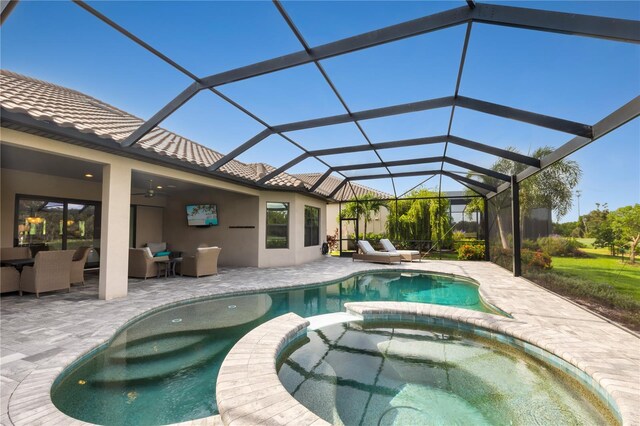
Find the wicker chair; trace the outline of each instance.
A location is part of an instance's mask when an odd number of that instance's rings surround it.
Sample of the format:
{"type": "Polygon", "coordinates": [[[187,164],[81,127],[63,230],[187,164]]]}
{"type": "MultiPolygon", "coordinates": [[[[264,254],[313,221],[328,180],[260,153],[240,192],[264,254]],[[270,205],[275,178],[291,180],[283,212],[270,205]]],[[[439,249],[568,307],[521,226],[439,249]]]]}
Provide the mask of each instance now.
{"type": "Polygon", "coordinates": [[[0,267],[0,293],[3,293],[19,291],[20,275],[17,269],[12,266],[5,267],[0,267]]]}
{"type": "Polygon", "coordinates": [[[203,248],[197,248],[195,256],[184,257],[181,263],[179,264],[181,275],[193,276],[197,277],[209,275],[213,275],[218,273],[217,263],[221,248],[217,247],[205,247],[203,248]]]}
{"type": "Polygon", "coordinates": [[[4,260],[25,259],[32,257],[31,251],[29,247],[6,247],[0,249],[0,260],[4,260]]]}
{"type": "Polygon", "coordinates": [[[84,268],[88,258],[91,248],[86,246],[83,246],[78,248],[75,252],[73,257],[71,271],[70,284],[80,283],[83,285],[85,284],[84,277],[84,268]]]}
{"type": "Polygon", "coordinates": [[[156,262],[157,261],[169,260],[168,256],[154,257],[151,254],[150,250],[147,248],[129,248],[129,258],[128,273],[129,277],[142,278],[155,277],[158,273],[158,266],[156,262]]]}
{"type": "Polygon", "coordinates": [[[38,252],[35,258],[35,262],[33,266],[25,266],[22,271],[20,279],[20,293],[25,292],[35,293],[38,298],[40,293],[65,289],[70,291],[71,265],[74,253],[74,250],[64,250],[62,251],[44,251],[38,252]]]}

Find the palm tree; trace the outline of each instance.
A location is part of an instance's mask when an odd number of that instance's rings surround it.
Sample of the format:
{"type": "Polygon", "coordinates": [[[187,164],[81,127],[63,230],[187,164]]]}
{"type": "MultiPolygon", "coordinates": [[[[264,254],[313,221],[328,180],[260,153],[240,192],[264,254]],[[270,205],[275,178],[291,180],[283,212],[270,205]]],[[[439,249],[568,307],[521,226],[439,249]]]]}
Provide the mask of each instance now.
{"type": "Polygon", "coordinates": [[[366,194],[357,199],[353,199],[347,203],[341,213],[341,217],[362,218],[364,222],[364,238],[366,238],[367,230],[367,223],[372,220],[372,214],[379,213],[380,208],[387,206],[386,202],[379,200],[372,194],[366,194]]]}
{"type": "MultiPolygon", "coordinates": [[[[579,164],[573,160],[562,159],[534,175],[520,182],[520,211],[521,221],[535,207],[549,207],[556,215],[557,220],[568,213],[572,206],[573,190],[579,182],[582,174],[579,164]]],[[[508,175],[516,175],[526,169],[526,165],[502,158],[492,164],[491,169],[508,175]]],[[[503,248],[508,248],[507,234],[499,213],[496,219],[503,248]]],[[[553,147],[545,146],[535,150],[531,156],[540,160],[554,151],[553,147]]],[[[471,211],[482,211],[483,207],[477,198],[466,210],[471,211]]],[[[502,183],[496,179],[488,176],[482,176],[483,181],[495,187],[502,183]]],[[[518,153],[517,148],[507,147],[509,151],[518,153]]],[[[497,199],[499,205],[501,200],[497,199]]]]}

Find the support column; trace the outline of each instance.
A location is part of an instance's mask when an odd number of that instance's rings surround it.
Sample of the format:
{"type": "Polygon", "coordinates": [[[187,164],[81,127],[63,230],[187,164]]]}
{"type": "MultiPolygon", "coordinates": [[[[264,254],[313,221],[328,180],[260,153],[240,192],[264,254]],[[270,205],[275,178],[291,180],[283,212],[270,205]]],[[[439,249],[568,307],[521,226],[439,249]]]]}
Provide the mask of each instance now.
{"type": "Polygon", "coordinates": [[[484,238],[484,261],[490,261],[490,255],[489,232],[489,202],[487,198],[483,198],[484,206],[483,220],[484,238]]]}
{"type": "Polygon", "coordinates": [[[519,190],[519,186],[516,175],[511,175],[511,191],[512,223],[513,255],[513,275],[516,277],[521,276],[521,261],[520,252],[521,244],[520,221],[519,190]]]}
{"type": "Polygon", "coordinates": [[[102,196],[102,220],[101,233],[100,258],[99,299],[108,300],[126,296],[128,288],[128,268],[130,224],[131,180],[131,169],[128,165],[111,164],[103,166],[102,196]]]}

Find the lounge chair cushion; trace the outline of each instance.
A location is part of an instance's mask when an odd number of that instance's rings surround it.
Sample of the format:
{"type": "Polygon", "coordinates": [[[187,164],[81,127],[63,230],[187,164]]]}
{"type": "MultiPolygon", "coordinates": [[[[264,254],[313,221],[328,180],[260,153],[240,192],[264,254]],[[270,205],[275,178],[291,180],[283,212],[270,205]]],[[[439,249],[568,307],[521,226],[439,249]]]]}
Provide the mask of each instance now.
{"type": "Polygon", "coordinates": [[[380,242],[383,246],[386,251],[389,252],[398,252],[408,254],[415,254],[419,256],[420,252],[416,250],[397,250],[393,244],[387,239],[381,239],[380,242]]]}
{"type": "Polygon", "coordinates": [[[368,241],[364,240],[359,240],[358,243],[359,248],[361,249],[364,254],[369,254],[378,253],[371,245],[368,241]]]}

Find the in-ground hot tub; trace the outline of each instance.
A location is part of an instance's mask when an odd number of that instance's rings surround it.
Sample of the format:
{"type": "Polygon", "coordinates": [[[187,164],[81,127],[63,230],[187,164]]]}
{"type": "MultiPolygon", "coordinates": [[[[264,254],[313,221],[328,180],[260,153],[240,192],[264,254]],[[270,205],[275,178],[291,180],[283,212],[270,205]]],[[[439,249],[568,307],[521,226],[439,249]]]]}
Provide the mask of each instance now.
{"type": "MultiPolygon", "coordinates": [[[[547,425],[616,424],[619,420],[591,390],[562,370],[529,355],[514,346],[457,329],[420,324],[351,321],[311,329],[283,352],[277,365],[278,376],[289,393],[316,415],[334,425],[447,425],[451,424],[487,425],[504,424],[525,425],[542,424],[547,425]]],[[[500,340],[507,342],[514,339],[503,336],[500,340]]]]}

